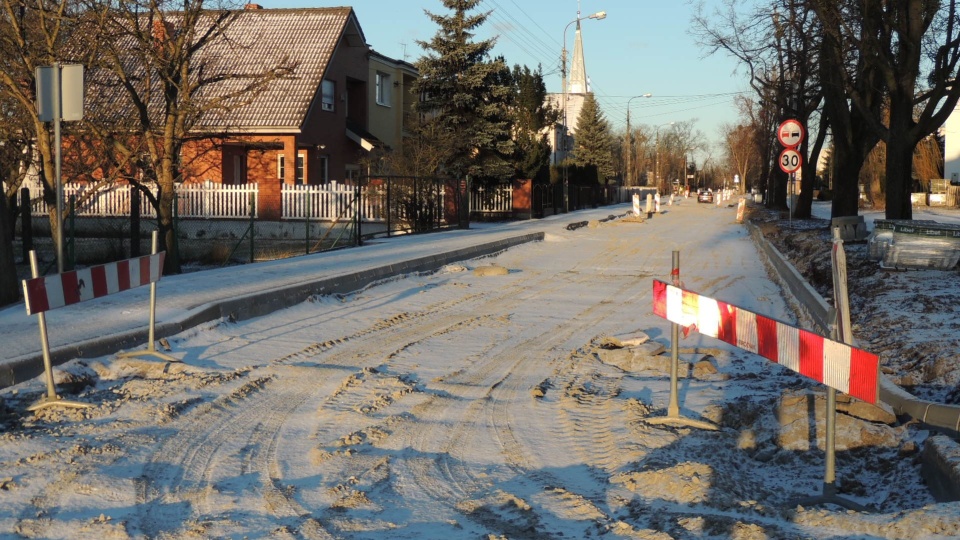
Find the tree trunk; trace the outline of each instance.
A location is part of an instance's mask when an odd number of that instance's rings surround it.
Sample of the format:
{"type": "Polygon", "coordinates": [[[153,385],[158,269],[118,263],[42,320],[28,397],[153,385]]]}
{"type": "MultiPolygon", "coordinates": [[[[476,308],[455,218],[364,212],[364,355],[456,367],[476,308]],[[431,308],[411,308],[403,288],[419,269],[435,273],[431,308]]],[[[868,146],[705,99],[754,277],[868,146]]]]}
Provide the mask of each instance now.
{"type": "Polygon", "coordinates": [[[158,199],[157,215],[158,219],[158,234],[161,245],[160,249],[166,250],[163,273],[165,275],[179,274],[181,271],[179,257],[176,242],[176,234],[174,226],[174,216],[173,212],[174,194],[173,188],[161,184],[158,199]]]}
{"type": "MultiPolygon", "coordinates": [[[[795,204],[795,208],[792,209],[792,214],[794,218],[805,219],[812,217],[812,210],[813,192],[816,181],[816,163],[810,163],[807,157],[809,150],[808,140],[805,138],[798,150],[804,161],[801,166],[799,187],[800,191],[795,204]]],[[[803,125],[807,125],[806,121],[803,125]]]]}
{"type": "Polygon", "coordinates": [[[854,144],[853,148],[841,138],[834,138],[834,147],[833,195],[831,211],[831,218],[857,216],[859,205],[859,195],[858,180],[863,161],[862,157],[857,155],[858,150],[854,144]]]}
{"type": "Polygon", "coordinates": [[[887,185],[885,218],[890,219],[912,219],[911,193],[913,189],[912,174],[912,160],[916,143],[911,134],[911,121],[909,116],[898,114],[896,102],[891,104],[889,139],[887,143],[886,168],[886,179],[887,185]]]}
{"type": "Polygon", "coordinates": [[[6,195],[0,192],[0,305],[7,305],[16,302],[19,298],[20,289],[14,261],[13,236],[10,202],[6,195]]]}
{"type": "Polygon", "coordinates": [[[771,169],[769,177],[769,200],[767,207],[779,210],[787,210],[787,195],[788,175],[777,166],[771,169]]]}

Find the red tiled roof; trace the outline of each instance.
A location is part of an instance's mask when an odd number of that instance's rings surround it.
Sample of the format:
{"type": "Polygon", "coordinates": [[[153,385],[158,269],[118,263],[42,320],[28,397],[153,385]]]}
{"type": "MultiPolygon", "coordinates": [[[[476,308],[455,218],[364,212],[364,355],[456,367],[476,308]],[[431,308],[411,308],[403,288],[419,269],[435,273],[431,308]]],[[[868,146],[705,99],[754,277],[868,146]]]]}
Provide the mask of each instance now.
{"type": "MultiPolygon", "coordinates": [[[[201,88],[194,97],[202,112],[199,118],[190,122],[193,130],[222,132],[294,130],[300,128],[319,89],[326,69],[342,38],[365,47],[366,42],[352,8],[348,7],[295,9],[246,9],[235,12],[236,18],[228,22],[223,34],[212,38],[190,62],[195,79],[201,71],[205,79],[223,77],[220,81],[201,88]],[[243,92],[259,74],[282,64],[292,66],[292,70],[254,92],[243,92]],[[215,109],[208,105],[222,99],[227,106],[215,109]]],[[[115,76],[104,70],[93,70],[88,80],[94,91],[87,92],[88,108],[102,118],[130,118],[133,111],[133,103],[115,76]]],[[[124,48],[123,41],[130,41],[131,54],[122,58],[134,85],[153,84],[153,93],[140,89],[140,98],[146,100],[151,115],[162,115],[164,107],[157,77],[144,75],[143,57],[133,50],[139,45],[131,36],[119,31],[120,50],[124,48]]],[[[179,13],[169,13],[164,17],[171,30],[164,30],[162,23],[154,25],[155,38],[162,39],[166,31],[174,32],[179,13]]],[[[219,12],[209,12],[209,18],[201,17],[197,29],[199,35],[208,29],[219,12]]]]}
{"type": "Polygon", "coordinates": [[[212,88],[208,92],[227,94],[242,88],[250,82],[242,75],[261,72],[284,61],[292,62],[295,66],[292,73],[269,84],[266,89],[244,98],[249,103],[224,114],[205,117],[197,127],[201,129],[220,128],[262,129],[273,128],[298,128],[304,120],[314,96],[318,90],[328,63],[331,59],[341,38],[346,33],[354,33],[366,43],[351,7],[330,7],[303,9],[248,9],[241,11],[225,32],[225,39],[219,39],[205,46],[201,54],[208,66],[219,73],[231,73],[231,77],[212,88]]]}

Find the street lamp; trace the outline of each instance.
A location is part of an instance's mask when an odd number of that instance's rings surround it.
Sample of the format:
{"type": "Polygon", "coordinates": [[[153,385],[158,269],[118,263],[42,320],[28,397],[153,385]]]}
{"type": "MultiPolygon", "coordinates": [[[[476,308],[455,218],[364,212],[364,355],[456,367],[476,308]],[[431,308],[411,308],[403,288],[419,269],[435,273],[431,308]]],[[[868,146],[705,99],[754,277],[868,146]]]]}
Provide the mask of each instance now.
{"type": "Polygon", "coordinates": [[[564,208],[565,212],[569,211],[568,183],[566,159],[567,155],[567,88],[566,61],[567,55],[566,42],[566,33],[570,26],[576,23],[579,31],[579,24],[581,20],[588,19],[592,19],[601,20],[606,18],[606,11],[600,11],[585,17],[581,17],[579,9],[578,10],[577,18],[567,24],[564,29],[563,38],[561,60],[562,92],[562,140],[563,160],[564,208]]]}
{"type": "Polygon", "coordinates": [[[655,144],[656,148],[655,156],[656,160],[655,165],[655,185],[659,191],[660,173],[659,166],[660,162],[659,157],[659,129],[662,127],[675,124],[675,122],[670,122],[668,123],[662,124],[656,127],[656,140],[655,144]]]}
{"type": "Polygon", "coordinates": [[[633,152],[632,145],[632,136],[630,124],[630,103],[633,99],[640,98],[649,98],[653,96],[650,92],[642,95],[634,96],[628,99],[627,104],[626,129],[627,133],[627,148],[626,159],[627,179],[626,186],[633,186],[631,162],[631,157],[633,152]]]}

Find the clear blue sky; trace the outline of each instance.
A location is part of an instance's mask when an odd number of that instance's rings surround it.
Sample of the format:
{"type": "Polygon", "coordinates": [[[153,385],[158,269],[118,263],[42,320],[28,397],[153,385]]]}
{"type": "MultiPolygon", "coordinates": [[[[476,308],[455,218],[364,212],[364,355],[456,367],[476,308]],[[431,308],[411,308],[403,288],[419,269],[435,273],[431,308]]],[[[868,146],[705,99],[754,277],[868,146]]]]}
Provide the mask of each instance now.
{"type": "MultiPolygon", "coordinates": [[[[652,93],[654,97],[634,99],[631,104],[631,124],[661,125],[671,122],[697,120],[696,127],[712,141],[719,140],[719,128],[722,123],[738,120],[731,93],[749,91],[745,75],[734,73],[737,65],[727,56],[719,53],[706,58],[689,31],[694,7],[686,0],[580,0],[581,17],[605,10],[608,16],[602,20],[585,20],[581,22],[587,74],[605,115],[615,130],[623,130],[626,120],[626,103],[631,96],[652,93]]],[[[498,36],[493,54],[503,56],[509,65],[543,66],[548,91],[561,92],[560,57],[566,25],[577,18],[578,0],[483,0],[480,8],[493,14],[478,31],[478,38],[498,36]]],[[[312,7],[347,5],[353,7],[369,44],[381,54],[413,62],[423,54],[416,40],[427,41],[435,35],[437,27],[424,13],[425,9],[437,14],[450,14],[439,0],[358,0],[336,3],[318,3],[305,0],[258,0],[265,7],[312,7]]],[[[566,32],[567,48],[572,58],[575,23],[566,32]]],[[[715,0],[707,0],[708,10],[719,3],[715,0]]]]}

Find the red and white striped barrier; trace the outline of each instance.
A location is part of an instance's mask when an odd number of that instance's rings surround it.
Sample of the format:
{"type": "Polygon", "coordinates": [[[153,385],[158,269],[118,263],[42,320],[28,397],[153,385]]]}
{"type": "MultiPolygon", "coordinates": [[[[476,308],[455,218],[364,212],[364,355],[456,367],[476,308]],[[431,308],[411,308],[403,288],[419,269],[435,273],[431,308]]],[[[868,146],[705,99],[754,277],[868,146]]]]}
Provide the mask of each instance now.
{"type": "Polygon", "coordinates": [[[159,281],[161,276],[165,251],[154,254],[74,271],[26,280],[23,281],[26,310],[28,315],[34,314],[123,291],[159,281]]]}
{"type": "Polygon", "coordinates": [[[877,355],[821,336],[723,302],[671,285],[659,280],[653,280],[653,308],[655,314],[688,329],[694,328],[702,334],[717,338],[730,344],[757,354],[812,379],[874,405],[878,402],[879,360],[877,355]]]}

